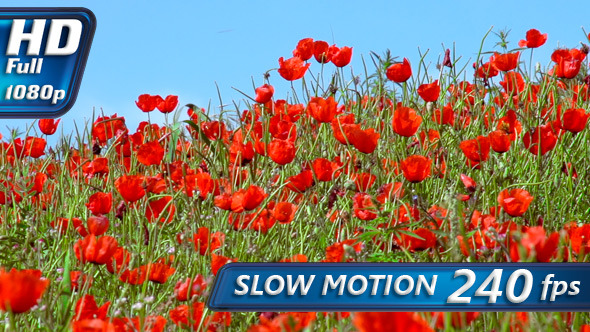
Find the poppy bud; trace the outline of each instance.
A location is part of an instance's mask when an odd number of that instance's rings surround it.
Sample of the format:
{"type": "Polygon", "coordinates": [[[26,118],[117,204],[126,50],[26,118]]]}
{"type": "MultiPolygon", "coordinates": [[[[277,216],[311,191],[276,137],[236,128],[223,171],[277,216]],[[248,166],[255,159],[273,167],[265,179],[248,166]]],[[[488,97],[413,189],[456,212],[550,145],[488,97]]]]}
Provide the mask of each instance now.
{"type": "Polygon", "coordinates": [[[95,141],[92,148],[93,154],[94,155],[100,155],[101,151],[101,147],[98,143],[98,142],[95,141]]]}
{"type": "Polygon", "coordinates": [[[452,68],[453,65],[452,64],[450,57],[450,49],[446,49],[445,54],[442,65],[447,67],[452,68]]]}
{"type": "Polygon", "coordinates": [[[590,47],[587,45],[583,43],[581,43],[582,45],[580,49],[582,53],[586,54],[587,55],[590,51],[590,47]]]}

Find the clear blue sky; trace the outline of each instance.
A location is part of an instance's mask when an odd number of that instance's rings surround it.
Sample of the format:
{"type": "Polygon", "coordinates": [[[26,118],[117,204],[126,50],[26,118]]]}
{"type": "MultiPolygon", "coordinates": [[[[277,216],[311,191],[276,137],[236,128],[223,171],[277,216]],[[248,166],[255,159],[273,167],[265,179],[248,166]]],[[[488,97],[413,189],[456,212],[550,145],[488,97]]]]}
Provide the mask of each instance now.
{"type": "MultiPolygon", "coordinates": [[[[72,131],[74,118],[80,127],[84,118],[91,118],[93,108],[108,115],[117,113],[126,117],[132,131],[138,122],[148,118],[135,105],[136,97],[142,93],[179,95],[180,104],[193,103],[203,107],[218,105],[216,81],[226,104],[243,97],[231,87],[253,94],[252,78],[257,86],[262,84],[262,73],[278,66],[277,59],[282,56],[289,57],[299,39],[308,37],[354,48],[352,66],[360,73],[362,68],[361,55],[368,59],[370,50],[381,54],[389,48],[395,56],[408,57],[412,63],[418,63],[418,46],[423,52],[430,48],[428,60],[434,62],[443,53],[442,43],[449,48],[455,43],[457,54],[463,56],[463,64],[470,58],[472,63],[485,33],[493,25],[495,31],[510,29],[511,47],[515,47],[528,29],[535,28],[550,35],[547,44],[537,51],[536,59],[544,65],[548,63],[550,54],[556,46],[579,47],[580,40],[586,42],[580,26],[590,30],[590,1],[573,1],[560,5],[553,1],[342,1],[199,1],[95,0],[91,1],[23,0],[1,0],[4,7],[50,6],[55,7],[85,7],[93,11],[97,18],[97,29],[76,104],[62,120],[66,132],[72,131]]],[[[0,133],[8,136],[6,126],[24,128],[32,120],[0,120],[0,133]]],[[[492,50],[498,39],[492,35],[486,42],[483,50],[492,50]]],[[[282,82],[275,70],[271,75],[271,82],[282,82]]],[[[287,87],[276,90],[276,95],[285,98],[287,87]]],[[[528,54],[522,58],[528,60],[528,54]]]]}

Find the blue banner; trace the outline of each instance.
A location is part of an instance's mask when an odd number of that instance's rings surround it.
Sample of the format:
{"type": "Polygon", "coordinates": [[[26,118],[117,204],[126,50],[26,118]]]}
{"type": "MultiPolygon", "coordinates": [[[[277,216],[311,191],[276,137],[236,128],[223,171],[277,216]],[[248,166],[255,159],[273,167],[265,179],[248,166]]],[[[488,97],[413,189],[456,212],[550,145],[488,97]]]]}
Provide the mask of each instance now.
{"type": "Polygon", "coordinates": [[[229,263],[219,271],[208,302],[209,308],[215,311],[438,311],[590,311],[590,264],[580,263],[554,263],[550,264],[528,263],[229,263]]]}
{"type": "Polygon", "coordinates": [[[83,8],[0,8],[0,118],[44,118],[61,116],[73,106],[77,96],[96,27],[96,18],[90,10],[83,8]]]}

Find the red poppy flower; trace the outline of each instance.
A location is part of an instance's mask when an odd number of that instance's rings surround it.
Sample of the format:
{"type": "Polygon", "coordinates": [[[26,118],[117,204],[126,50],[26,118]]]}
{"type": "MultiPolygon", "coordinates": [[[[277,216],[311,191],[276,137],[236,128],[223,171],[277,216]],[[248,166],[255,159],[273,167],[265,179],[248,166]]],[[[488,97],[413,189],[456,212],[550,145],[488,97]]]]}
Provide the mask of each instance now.
{"type": "Polygon", "coordinates": [[[418,313],[408,312],[359,312],[354,314],[353,322],[354,326],[361,332],[390,331],[417,332],[430,332],[434,331],[429,325],[427,321],[422,318],[418,313]]]}
{"type": "Polygon", "coordinates": [[[146,211],[146,217],[149,222],[152,222],[156,220],[162,223],[171,223],[175,215],[176,207],[172,201],[173,197],[168,195],[155,200],[151,200],[148,204],[146,211]]]}
{"type": "Polygon", "coordinates": [[[148,166],[152,165],[156,165],[160,164],[164,156],[165,151],[158,141],[153,141],[141,145],[137,152],[137,160],[144,165],[148,166]]]}
{"type": "Polygon", "coordinates": [[[86,287],[86,288],[90,288],[92,284],[93,280],[94,279],[90,276],[80,271],[70,271],[71,289],[72,290],[79,290],[86,287]]]}
{"type": "Polygon", "coordinates": [[[281,77],[289,81],[297,80],[303,77],[308,68],[309,68],[310,64],[305,64],[299,57],[295,57],[285,60],[284,61],[282,56],[279,60],[279,67],[278,71],[281,77]]]}
{"type": "Polygon", "coordinates": [[[283,117],[289,117],[285,115],[275,115],[270,119],[269,124],[269,131],[274,139],[275,138],[285,140],[289,140],[293,142],[297,139],[297,126],[293,122],[286,120],[280,119],[283,117]]]}
{"type": "Polygon", "coordinates": [[[199,296],[203,294],[207,287],[207,283],[202,275],[198,274],[194,279],[188,278],[184,280],[179,280],[176,284],[174,288],[174,293],[178,301],[187,301],[195,296],[199,296]]]}
{"type": "Polygon", "coordinates": [[[175,273],[176,269],[170,266],[170,264],[166,264],[164,259],[159,259],[156,263],[152,263],[148,264],[146,268],[148,275],[148,280],[157,283],[162,284],[166,282],[169,277],[175,273]]]}
{"type": "Polygon", "coordinates": [[[460,142],[460,148],[468,159],[472,161],[478,163],[487,160],[489,156],[490,146],[490,141],[488,137],[479,136],[475,139],[468,140],[460,142]]]}
{"type": "Polygon", "coordinates": [[[274,93],[274,89],[273,85],[265,84],[261,86],[256,88],[255,91],[256,95],[255,100],[258,103],[264,104],[271,100],[274,93]]]}
{"type": "Polygon", "coordinates": [[[211,270],[213,275],[217,275],[218,270],[224,265],[228,263],[234,262],[238,261],[235,259],[231,259],[227,257],[221,255],[211,254],[211,270]]]}
{"type": "Polygon", "coordinates": [[[314,41],[313,46],[314,58],[320,63],[326,63],[330,62],[329,44],[327,42],[323,41],[314,41]]]}
{"type": "Polygon", "coordinates": [[[318,181],[325,182],[333,180],[337,175],[338,164],[330,161],[324,158],[316,158],[312,163],[311,167],[315,176],[318,181]]]}
{"type": "Polygon", "coordinates": [[[559,243],[560,236],[558,232],[554,232],[548,236],[542,226],[528,227],[523,233],[521,238],[517,241],[513,239],[510,242],[510,257],[512,261],[517,262],[531,257],[531,253],[534,253],[537,262],[545,263],[550,261],[556,254],[559,243]],[[518,247],[525,247],[527,257],[521,257],[521,253],[518,247]]]}
{"type": "Polygon", "coordinates": [[[287,178],[286,183],[286,187],[291,190],[298,193],[302,193],[313,186],[314,184],[313,172],[310,170],[305,170],[300,173],[291,177],[287,178]]]}
{"type": "Polygon", "coordinates": [[[353,201],[353,206],[354,212],[356,217],[362,220],[372,220],[377,218],[377,208],[373,202],[371,195],[364,193],[358,193],[354,194],[353,201]]]}
{"type": "Polygon", "coordinates": [[[370,128],[366,130],[362,130],[359,125],[351,128],[352,129],[347,135],[350,141],[357,150],[363,153],[368,154],[373,153],[377,146],[380,135],[374,128],[370,128]]]}
{"type": "Polygon", "coordinates": [[[160,194],[166,190],[167,188],[166,180],[163,178],[162,174],[159,174],[155,176],[147,176],[144,178],[146,183],[145,184],[145,190],[150,193],[156,194],[160,194]]]}
{"type": "Polygon", "coordinates": [[[289,140],[273,139],[268,146],[268,156],[276,163],[280,165],[285,165],[290,163],[294,160],[296,153],[296,148],[294,144],[289,140]]]}
{"type": "Polygon", "coordinates": [[[75,254],[78,260],[83,263],[88,262],[101,265],[109,262],[116,250],[118,245],[116,239],[110,236],[103,236],[97,239],[95,235],[91,234],[82,239],[77,241],[74,245],[75,254]]]}
{"type": "Polygon", "coordinates": [[[298,57],[302,60],[305,61],[310,59],[314,54],[314,42],[312,38],[307,38],[300,40],[297,45],[295,50],[293,51],[293,55],[294,57],[298,57]]]}
{"type": "Polygon", "coordinates": [[[509,134],[512,141],[514,141],[518,135],[520,135],[522,128],[521,122],[517,120],[517,116],[515,110],[508,110],[505,116],[499,119],[498,122],[497,129],[501,129],[509,134]]]}
{"type": "Polygon", "coordinates": [[[585,129],[589,116],[590,118],[590,113],[586,115],[585,109],[581,108],[570,108],[563,113],[562,119],[561,128],[569,131],[573,133],[578,133],[585,129]]]}
{"type": "Polygon", "coordinates": [[[280,202],[276,203],[273,209],[273,216],[279,223],[284,224],[290,223],[293,219],[297,210],[297,205],[289,202],[280,202]]]}
{"type": "Polygon", "coordinates": [[[500,54],[495,52],[490,59],[490,61],[498,70],[506,72],[515,69],[518,65],[518,63],[520,52],[512,53],[500,54]]]}
{"type": "Polygon", "coordinates": [[[411,77],[412,73],[411,66],[407,58],[404,58],[402,63],[396,63],[387,68],[386,73],[387,78],[397,83],[402,83],[406,81],[411,77]]]}
{"type": "MultiPolygon", "coordinates": [[[[210,194],[217,195],[221,192],[218,184],[218,180],[213,180],[209,173],[204,172],[200,172],[191,176],[194,180],[196,185],[199,191],[199,197],[204,200],[210,194]]],[[[184,189],[188,190],[189,197],[192,197],[193,193],[195,189],[192,184],[188,187],[184,189]]],[[[187,179],[185,185],[192,180],[187,179]]]]}
{"type": "Polygon", "coordinates": [[[231,210],[231,205],[232,197],[233,196],[228,193],[223,193],[220,195],[218,195],[214,197],[214,205],[219,208],[223,210],[231,210]]]}
{"type": "Polygon", "coordinates": [[[225,123],[218,121],[202,121],[201,124],[201,130],[206,137],[210,140],[215,140],[226,137],[228,133],[226,129],[225,123]]]}
{"type": "Polygon", "coordinates": [[[143,265],[139,267],[134,269],[127,269],[122,272],[118,279],[123,282],[132,285],[139,285],[143,284],[146,280],[147,276],[147,270],[146,272],[147,265],[143,265]]]}
{"type": "Polygon", "coordinates": [[[24,156],[28,156],[34,158],[38,158],[44,155],[45,153],[44,151],[47,144],[46,140],[42,138],[28,136],[25,141],[23,152],[24,152],[24,156]]]}
{"type": "Polygon", "coordinates": [[[67,234],[67,230],[72,226],[80,235],[85,237],[88,234],[86,230],[83,225],[83,221],[78,218],[66,219],[68,218],[56,218],[57,220],[51,221],[50,226],[55,229],[60,231],[61,234],[67,234]]]}
{"type": "Polygon", "coordinates": [[[126,249],[122,247],[117,247],[112,257],[108,261],[106,265],[107,270],[111,273],[114,274],[120,273],[120,271],[127,270],[131,257],[131,253],[126,249]]]}
{"type": "Polygon", "coordinates": [[[579,254],[582,252],[586,254],[590,253],[590,224],[586,224],[579,226],[573,222],[571,223],[574,225],[568,226],[568,233],[573,253],[579,254]]]}
{"type": "Polygon", "coordinates": [[[150,112],[154,110],[159,103],[162,97],[158,96],[154,96],[147,94],[143,94],[139,96],[137,101],[135,102],[138,108],[139,108],[144,112],[150,112]]]}
{"type": "Polygon", "coordinates": [[[544,155],[555,147],[557,143],[557,137],[550,123],[545,125],[542,125],[525,134],[523,137],[523,142],[525,146],[529,151],[535,155],[537,155],[540,149],[541,155],[544,155]]]}
{"type": "Polygon", "coordinates": [[[329,49],[329,57],[333,64],[337,67],[343,67],[349,64],[351,60],[352,54],[352,48],[344,46],[345,47],[339,48],[333,44],[329,49]]]}
{"type": "Polygon", "coordinates": [[[321,262],[341,262],[345,261],[349,262],[354,259],[351,257],[347,257],[347,253],[346,248],[352,248],[351,252],[359,254],[362,251],[364,244],[361,242],[356,243],[356,239],[348,239],[334,244],[326,248],[326,259],[321,262]]]}
{"type": "Polygon", "coordinates": [[[75,307],[73,321],[81,321],[87,319],[95,319],[105,320],[109,307],[111,303],[109,302],[104,303],[102,306],[98,307],[98,306],[93,295],[86,294],[77,301],[75,307]]]}
{"type": "Polygon", "coordinates": [[[435,109],[432,116],[432,120],[439,124],[444,125],[448,125],[453,126],[455,122],[455,113],[452,106],[448,104],[443,107],[442,111],[438,109],[435,109]]]}
{"type": "Polygon", "coordinates": [[[526,36],[526,40],[520,40],[518,44],[520,46],[518,47],[536,48],[541,46],[546,43],[547,37],[547,33],[541,34],[539,30],[533,29],[531,29],[527,31],[526,36]]]}
{"type": "Polygon", "coordinates": [[[203,318],[204,304],[200,302],[194,302],[191,307],[188,305],[181,305],[176,307],[169,312],[170,319],[172,320],[175,325],[184,329],[189,329],[191,325],[194,325],[196,330],[200,324],[203,318]]]}
{"type": "Polygon", "coordinates": [[[197,231],[193,236],[193,242],[195,250],[199,252],[201,256],[202,255],[207,255],[205,254],[210,253],[219,248],[223,245],[225,239],[225,235],[221,232],[210,233],[208,227],[200,227],[197,231]]]}
{"type": "Polygon", "coordinates": [[[21,270],[11,269],[8,273],[4,269],[0,269],[0,310],[6,311],[10,311],[14,313],[23,313],[28,311],[35,306],[46,290],[49,284],[49,280],[41,277],[42,272],[39,270],[21,270]]]}
{"type": "Polygon", "coordinates": [[[99,157],[89,162],[85,163],[82,167],[83,174],[88,178],[92,178],[96,175],[104,175],[109,173],[108,159],[104,157],[99,157]]]}
{"type": "Polygon", "coordinates": [[[276,224],[276,219],[273,218],[272,212],[268,209],[263,209],[258,212],[254,212],[250,214],[251,215],[246,217],[252,221],[249,224],[249,228],[258,232],[265,234],[276,224]]]}
{"type": "Polygon", "coordinates": [[[190,329],[191,325],[193,331],[201,330],[200,327],[208,331],[215,331],[223,329],[226,330],[231,324],[231,315],[227,312],[216,312],[213,314],[203,318],[205,306],[203,302],[194,302],[191,306],[187,305],[181,305],[175,308],[170,311],[170,318],[174,323],[176,325],[184,329],[190,329]]]}
{"type": "Polygon", "coordinates": [[[101,332],[114,332],[119,331],[115,325],[115,324],[111,323],[107,320],[104,320],[96,318],[90,318],[88,319],[73,321],[72,326],[72,331],[75,332],[100,331],[101,332]]]}
{"type": "Polygon", "coordinates": [[[332,121],[336,115],[338,106],[333,96],[326,99],[319,97],[312,97],[308,104],[308,111],[311,116],[319,122],[325,122],[327,123],[332,121]]]}
{"type": "Polygon", "coordinates": [[[477,184],[476,183],[473,179],[465,174],[461,174],[460,177],[466,189],[471,192],[474,192],[476,189],[477,184]]]}
{"type": "Polygon", "coordinates": [[[128,131],[126,127],[124,117],[118,117],[116,113],[110,117],[101,117],[97,118],[93,125],[92,130],[92,137],[96,140],[103,145],[110,139],[117,135],[120,135],[128,131]]]}
{"type": "Polygon", "coordinates": [[[249,211],[257,208],[267,196],[263,189],[257,186],[253,185],[246,190],[242,189],[237,191],[232,194],[232,200],[231,207],[233,212],[240,213],[244,211],[249,211]]]}
{"type": "Polygon", "coordinates": [[[437,242],[436,240],[437,238],[435,234],[430,230],[425,228],[418,228],[410,232],[417,236],[412,236],[405,233],[400,234],[398,241],[400,246],[412,252],[425,250],[430,249],[435,247],[437,242]]]}
{"type": "Polygon", "coordinates": [[[103,216],[92,216],[88,218],[87,223],[88,232],[96,236],[99,236],[103,234],[108,230],[109,224],[109,220],[107,217],[103,216]]]}
{"type": "Polygon", "coordinates": [[[89,211],[94,215],[108,214],[112,208],[112,193],[97,192],[89,197],[88,203],[85,204],[89,211]]]}
{"type": "Polygon", "coordinates": [[[551,56],[551,60],[555,62],[556,66],[554,72],[557,77],[570,79],[575,77],[580,70],[582,62],[587,54],[578,49],[558,49],[553,52],[551,56]]]}
{"type": "Polygon", "coordinates": [[[530,195],[528,191],[521,189],[516,188],[509,191],[506,189],[501,192],[498,197],[498,202],[502,207],[505,212],[511,216],[515,217],[522,216],[527,210],[530,204],[534,198],[530,195]]]}
{"type": "Polygon", "coordinates": [[[419,155],[412,155],[401,161],[400,164],[404,177],[409,181],[415,183],[420,182],[429,177],[431,173],[431,168],[432,160],[423,156],[419,155]]]}
{"type": "Polygon", "coordinates": [[[435,102],[438,98],[440,94],[440,87],[437,80],[436,79],[433,83],[425,84],[420,85],[417,90],[417,91],[419,95],[424,101],[429,102],[435,102]]]}
{"type": "Polygon", "coordinates": [[[399,200],[404,194],[404,190],[401,182],[395,182],[393,183],[387,183],[383,185],[377,190],[377,194],[376,198],[382,205],[394,198],[399,200]]]}
{"type": "Polygon", "coordinates": [[[502,87],[503,87],[507,94],[517,94],[523,91],[525,87],[525,83],[523,78],[521,74],[517,72],[507,72],[504,76],[504,80],[499,82],[502,87]]]}
{"type": "Polygon", "coordinates": [[[338,116],[331,121],[331,125],[333,132],[334,137],[342,144],[351,144],[349,139],[346,133],[350,130],[347,130],[345,125],[353,125],[355,122],[355,117],[353,113],[350,114],[338,116]]]}
{"type": "Polygon", "coordinates": [[[377,177],[373,174],[369,173],[362,172],[364,173],[354,174],[351,179],[355,182],[356,187],[356,191],[360,192],[364,192],[369,190],[373,185],[375,182],[377,177]]]}
{"type": "Polygon", "coordinates": [[[230,146],[229,150],[230,154],[230,164],[241,166],[246,165],[253,159],[255,154],[252,142],[248,142],[245,144],[234,140],[230,146]]]}
{"type": "Polygon", "coordinates": [[[407,107],[402,106],[398,103],[398,107],[395,109],[393,117],[392,124],[394,131],[398,134],[405,137],[411,137],[416,133],[422,122],[422,118],[414,109],[407,107]]]}
{"type": "Polygon", "coordinates": [[[115,187],[120,194],[126,202],[133,202],[137,201],[145,196],[146,192],[143,186],[144,181],[144,177],[140,175],[123,175],[115,181],[115,187]]]}
{"type": "Polygon", "coordinates": [[[484,79],[491,78],[497,76],[499,72],[498,70],[491,61],[485,63],[480,66],[477,66],[475,62],[473,65],[474,68],[477,68],[476,72],[476,76],[484,79]]]}
{"type": "Polygon", "coordinates": [[[494,151],[498,153],[502,153],[507,152],[510,148],[511,142],[510,135],[503,130],[498,130],[491,132],[488,136],[490,143],[491,147],[494,151]]]}
{"type": "Polygon", "coordinates": [[[578,176],[575,166],[571,165],[573,164],[569,162],[568,163],[564,162],[562,165],[562,169],[561,167],[562,172],[568,176],[570,176],[574,179],[576,179],[578,176]]]}
{"type": "Polygon", "coordinates": [[[32,179],[30,178],[28,179],[28,183],[27,187],[31,185],[32,183],[32,186],[28,192],[36,196],[43,192],[44,187],[48,179],[48,178],[47,174],[41,172],[37,172],[32,179]]]}
{"type": "MultiPolygon", "coordinates": [[[[38,125],[42,133],[46,135],[52,135],[56,132],[57,128],[58,125],[61,120],[61,119],[56,120],[52,119],[40,119],[38,123],[38,125]]],[[[1,135],[0,138],[1,140],[1,135]]]]}
{"type": "Polygon", "coordinates": [[[178,96],[174,95],[169,95],[164,99],[159,98],[159,102],[156,106],[161,113],[169,113],[175,110],[178,104],[178,96]]]}

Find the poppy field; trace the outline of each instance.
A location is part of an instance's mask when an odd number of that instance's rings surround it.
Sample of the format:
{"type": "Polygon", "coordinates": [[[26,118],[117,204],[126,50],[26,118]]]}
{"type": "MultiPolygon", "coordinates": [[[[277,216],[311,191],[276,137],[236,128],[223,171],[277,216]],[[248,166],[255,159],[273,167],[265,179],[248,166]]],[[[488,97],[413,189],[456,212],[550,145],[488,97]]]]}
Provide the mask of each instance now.
{"type": "Polygon", "coordinates": [[[0,331],[248,331],[252,332],[297,331],[590,331],[589,313],[356,313],[212,312],[204,305],[218,269],[231,262],[571,262],[590,262],[590,133],[588,129],[590,94],[589,46],[583,44],[553,49],[544,66],[526,61],[538,47],[550,48],[547,35],[531,28],[514,49],[508,49],[504,34],[495,50],[475,50],[476,58],[467,63],[447,48],[436,64],[409,61],[406,57],[387,51],[363,56],[363,68],[352,68],[353,47],[333,45],[309,38],[298,41],[291,54],[278,55],[278,67],[267,72],[262,83],[242,91],[242,103],[220,108],[178,104],[179,96],[131,95],[145,120],[136,128],[129,128],[123,116],[101,114],[50,145],[47,140],[59,130],[60,120],[46,119],[35,121],[25,133],[0,133],[0,331]],[[151,122],[150,112],[165,113],[165,123],[151,122]]]}

